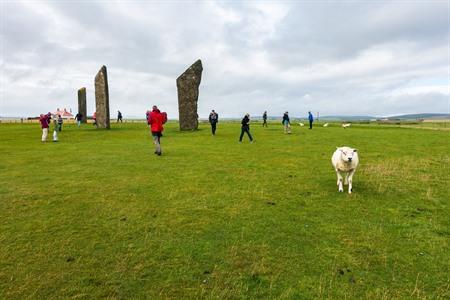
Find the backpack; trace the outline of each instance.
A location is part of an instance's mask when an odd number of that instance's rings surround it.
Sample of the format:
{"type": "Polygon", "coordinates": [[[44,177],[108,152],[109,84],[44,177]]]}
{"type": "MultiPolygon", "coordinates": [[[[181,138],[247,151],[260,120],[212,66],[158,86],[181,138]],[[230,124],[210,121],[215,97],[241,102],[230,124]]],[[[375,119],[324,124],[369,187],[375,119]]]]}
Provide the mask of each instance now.
{"type": "Polygon", "coordinates": [[[160,113],[162,114],[162,123],[165,124],[167,122],[168,118],[167,117],[167,113],[165,112],[160,113]]]}

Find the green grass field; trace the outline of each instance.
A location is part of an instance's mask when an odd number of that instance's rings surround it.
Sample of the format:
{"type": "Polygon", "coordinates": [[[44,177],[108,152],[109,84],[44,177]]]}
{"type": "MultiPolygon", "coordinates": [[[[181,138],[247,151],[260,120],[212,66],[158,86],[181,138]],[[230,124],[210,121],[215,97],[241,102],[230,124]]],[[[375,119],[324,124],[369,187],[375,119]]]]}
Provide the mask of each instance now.
{"type": "Polygon", "coordinates": [[[308,129],[294,126],[293,135],[284,135],[279,123],[263,128],[255,124],[251,128],[256,143],[238,143],[240,124],[219,124],[216,137],[211,136],[208,125],[203,124],[197,132],[179,132],[176,123],[169,123],[162,140],[163,156],[153,155],[154,148],[145,123],[113,124],[111,130],[96,130],[89,124],[79,129],[72,125],[65,125],[57,143],[40,143],[41,130],[38,124],[0,124],[0,299],[112,298],[157,299],[161,298],[272,299],[450,299],[450,131],[359,125],[344,130],[337,126],[308,129]],[[330,159],[335,147],[344,145],[359,148],[360,164],[354,178],[354,194],[338,193],[335,174],[330,159]]]}

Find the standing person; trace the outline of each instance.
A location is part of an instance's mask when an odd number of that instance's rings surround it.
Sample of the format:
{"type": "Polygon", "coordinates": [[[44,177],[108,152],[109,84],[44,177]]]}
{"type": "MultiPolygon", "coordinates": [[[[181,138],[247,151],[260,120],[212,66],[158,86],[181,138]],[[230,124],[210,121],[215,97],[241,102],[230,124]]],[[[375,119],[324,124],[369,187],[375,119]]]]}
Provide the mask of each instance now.
{"type": "Polygon", "coordinates": [[[97,120],[96,116],[96,112],[94,112],[93,115],[93,121],[94,121],[93,125],[94,125],[98,128],[97,120]]]}
{"type": "Polygon", "coordinates": [[[122,124],[122,113],[119,111],[118,110],[117,123],[120,121],[122,124]]]}
{"type": "Polygon", "coordinates": [[[48,136],[49,126],[51,118],[51,114],[50,111],[47,115],[41,114],[39,120],[41,125],[42,131],[42,139],[41,137],[42,142],[46,142],[48,136]]]}
{"type": "Polygon", "coordinates": [[[290,120],[288,114],[288,112],[286,111],[283,116],[282,125],[283,123],[284,128],[284,132],[285,134],[288,133],[290,134],[291,133],[291,129],[290,120]]]}
{"type": "Polygon", "coordinates": [[[262,123],[263,127],[267,127],[268,126],[267,123],[267,112],[266,110],[263,114],[263,125],[262,123]]]}
{"type": "Polygon", "coordinates": [[[309,129],[312,129],[312,125],[314,120],[311,111],[308,112],[309,116],[308,114],[309,124],[309,129]]]}
{"type": "Polygon", "coordinates": [[[213,109],[209,116],[209,121],[211,125],[212,133],[214,135],[215,135],[216,129],[216,125],[218,122],[218,115],[213,109]]]}
{"type": "Polygon", "coordinates": [[[80,127],[80,126],[83,116],[81,113],[77,113],[75,117],[75,119],[77,122],[78,127],[80,127]]]}
{"type": "Polygon", "coordinates": [[[147,121],[148,121],[155,146],[155,152],[153,152],[159,156],[162,155],[160,138],[162,137],[162,133],[164,129],[162,125],[166,122],[167,118],[165,113],[161,113],[157,106],[153,106],[152,110],[148,115],[147,121]]]}
{"type": "Polygon", "coordinates": [[[248,133],[247,134],[250,140],[250,144],[251,142],[252,144],[253,140],[252,136],[249,131],[250,129],[249,125],[250,121],[250,115],[247,113],[244,117],[241,122],[242,125],[241,130],[241,134],[239,140],[240,144],[242,141],[242,140],[244,133],[248,133]]]}
{"type": "Polygon", "coordinates": [[[52,134],[53,140],[53,142],[57,142],[58,140],[57,131],[59,130],[60,132],[60,125],[59,123],[60,115],[58,115],[58,119],[54,118],[53,122],[54,126],[53,135],[52,134]]]}
{"type": "Polygon", "coordinates": [[[151,113],[148,109],[146,112],[146,118],[148,126],[150,127],[150,120],[149,122],[150,118],[150,113],[151,113]]]}
{"type": "Polygon", "coordinates": [[[58,131],[60,131],[61,133],[62,129],[63,120],[61,116],[62,115],[58,115],[57,121],[57,125],[58,131]]]}

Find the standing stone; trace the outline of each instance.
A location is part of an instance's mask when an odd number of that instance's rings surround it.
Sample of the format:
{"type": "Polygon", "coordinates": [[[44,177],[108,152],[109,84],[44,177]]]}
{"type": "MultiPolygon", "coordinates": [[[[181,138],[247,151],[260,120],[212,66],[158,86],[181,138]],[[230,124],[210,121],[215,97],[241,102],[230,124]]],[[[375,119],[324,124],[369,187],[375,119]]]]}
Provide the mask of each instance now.
{"type": "Polygon", "coordinates": [[[78,113],[81,113],[82,115],[82,119],[81,123],[87,123],[87,115],[86,96],[86,89],[87,88],[83,87],[78,90],[78,113]]]}
{"type": "Polygon", "coordinates": [[[191,66],[182,74],[176,80],[178,92],[179,116],[180,130],[196,130],[198,127],[198,122],[197,105],[199,93],[199,87],[201,80],[202,71],[203,71],[201,60],[198,60],[191,66]]]}
{"type": "Polygon", "coordinates": [[[96,116],[97,120],[98,128],[103,128],[110,129],[110,124],[109,101],[109,95],[108,86],[107,71],[106,66],[102,66],[95,78],[95,87],[96,109],[96,116]]]}

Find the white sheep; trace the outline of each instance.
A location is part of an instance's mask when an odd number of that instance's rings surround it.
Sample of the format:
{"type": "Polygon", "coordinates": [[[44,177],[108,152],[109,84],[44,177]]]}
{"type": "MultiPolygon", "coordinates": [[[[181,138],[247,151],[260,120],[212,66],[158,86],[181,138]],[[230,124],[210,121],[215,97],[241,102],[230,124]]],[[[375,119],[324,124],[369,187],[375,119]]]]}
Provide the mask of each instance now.
{"type": "Polygon", "coordinates": [[[332,154],[332,164],[336,172],[337,176],[337,184],[339,188],[339,192],[343,192],[343,185],[342,180],[343,178],[340,172],[345,173],[345,180],[344,184],[347,185],[348,183],[348,193],[352,193],[352,179],[357,167],[359,163],[358,152],[357,154],[357,149],[353,149],[349,147],[337,147],[336,151],[332,154]]]}
{"type": "Polygon", "coordinates": [[[346,123],[342,124],[342,126],[344,129],[351,126],[351,123],[346,123]]]}
{"type": "Polygon", "coordinates": [[[300,122],[299,125],[301,126],[305,126],[303,125],[305,124],[300,122]]]}
{"type": "Polygon", "coordinates": [[[328,125],[330,124],[326,123],[322,126],[324,127],[328,127],[328,125]]]}

